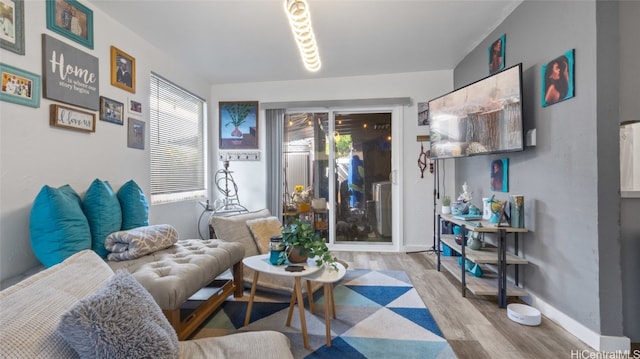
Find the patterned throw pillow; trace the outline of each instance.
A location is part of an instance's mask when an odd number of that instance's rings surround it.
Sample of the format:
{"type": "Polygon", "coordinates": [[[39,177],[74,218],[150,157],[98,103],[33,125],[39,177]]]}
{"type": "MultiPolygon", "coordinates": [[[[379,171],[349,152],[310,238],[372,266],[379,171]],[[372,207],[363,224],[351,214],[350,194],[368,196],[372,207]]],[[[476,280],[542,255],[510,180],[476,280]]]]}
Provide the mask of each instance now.
{"type": "Polygon", "coordinates": [[[179,341],[176,333],[151,295],[126,270],[119,270],[100,288],[93,294],[75,303],[61,318],[57,331],[82,358],[179,358],[179,341]]]}
{"type": "Polygon", "coordinates": [[[247,220],[246,223],[250,230],[261,254],[269,253],[269,245],[271,237],[281,235],[282,231],[282,225],[279,219],[272,215],[271,217],[247,220]]]}

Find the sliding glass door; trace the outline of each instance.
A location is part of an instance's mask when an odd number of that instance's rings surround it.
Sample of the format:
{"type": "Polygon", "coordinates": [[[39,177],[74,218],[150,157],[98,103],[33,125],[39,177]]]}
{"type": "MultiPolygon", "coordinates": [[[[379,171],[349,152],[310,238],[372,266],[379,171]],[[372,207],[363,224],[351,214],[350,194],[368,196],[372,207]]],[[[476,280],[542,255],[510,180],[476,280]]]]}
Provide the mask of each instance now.
{"type": "Polygon", "coordinates": [[[317,111],[292,111],[285,115],[283,154],[285,220],[303,215],[313,222],[317,229],[326,235],[327,241],[337,246],[362,246],[373,247],[393,244],[392,159],[392,110],[372,111],[336,111],[323,112],[317,111]],[[314,199],[310,210],[305,213],[306,208],[300,209],[296,202],[299,196],[294,195],[296,187],[307,189],[314,199]]]}

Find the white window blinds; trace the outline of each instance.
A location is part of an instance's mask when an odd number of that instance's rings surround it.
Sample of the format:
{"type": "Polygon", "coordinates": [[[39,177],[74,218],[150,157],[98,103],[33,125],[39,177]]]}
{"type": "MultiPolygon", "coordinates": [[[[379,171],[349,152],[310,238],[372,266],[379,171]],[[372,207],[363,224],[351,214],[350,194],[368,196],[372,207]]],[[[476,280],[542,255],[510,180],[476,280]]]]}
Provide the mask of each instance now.
{"type": "Polygon", "coordinates": [[[205,196],[204,113],[205,101],[152,73],[150,83],[150,126],[151,200],[152,204],[172,202],[201,197],[205,196]]]}

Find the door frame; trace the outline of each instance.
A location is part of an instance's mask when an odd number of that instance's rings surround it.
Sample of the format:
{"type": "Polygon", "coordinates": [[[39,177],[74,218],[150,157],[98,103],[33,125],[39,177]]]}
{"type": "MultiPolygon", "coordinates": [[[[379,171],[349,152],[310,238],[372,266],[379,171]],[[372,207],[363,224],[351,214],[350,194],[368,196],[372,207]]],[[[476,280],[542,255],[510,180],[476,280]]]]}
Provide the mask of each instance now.
{"type": "MultiPolygon", "coordinates": [[[[392,243],[369,243],[365,242],[349,243],[335,243],[335,225],[336,215],[335,211],[329,211],[329,220],[330,226],[328,247],[332,250],[341,251],[358,251],[399,252],[402,247],[404,225],[402,221],[403,215],[402,197],[403,198],[401,171],[403,164],[402,144],[403,140],[403,106],[399,105],[373,106],[359,107],[347,106],[343,107],[307,108],[286,108],[286,114],[305,112],[310,113],[328,113],[329,119],[329,133],[333,133],[335,129],[335,114],[364,113],[378,113],[382,112],[391,113],[392,141],[391,171],[392,205],[392,243]]],[[[329,180],[329,203],[336,203],[335,181],[329,180]]],[[[335,156],[335,142],[333,136],[328,136],[329,155],[332,160],[335,156]]],[[[329,164],[329,173],[335,173],[335,161],[331,160],[329,164]]]]}

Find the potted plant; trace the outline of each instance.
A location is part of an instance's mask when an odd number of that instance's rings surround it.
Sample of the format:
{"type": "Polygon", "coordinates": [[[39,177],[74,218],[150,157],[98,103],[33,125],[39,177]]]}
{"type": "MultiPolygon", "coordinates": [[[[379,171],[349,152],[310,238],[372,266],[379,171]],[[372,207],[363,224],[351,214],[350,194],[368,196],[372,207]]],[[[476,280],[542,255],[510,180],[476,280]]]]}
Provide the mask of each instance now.
{"type": "Polygon", "coordinates": [[[307,258],[315,259],[316,265],[320,266],[325,263],[336,268],[335,264],[336,260],[329,251],[324,238],[321,238],[310,223],[301,221],[298,219],[289,224],[284,226],[282,232],[282,241],[286,248],[285,252],[290,262],[295,263],[300,263],[305,262],[307,258]],[[296,258],[297,252],[304,258],[296,258]]]}
{"type": "Polygon", "coordinates": [[[451,213],[451,209],[450,204],[451,206],[451,200],[449,196],[445,195],[442,200],[442,214],[449,214],[451,213]]]}

